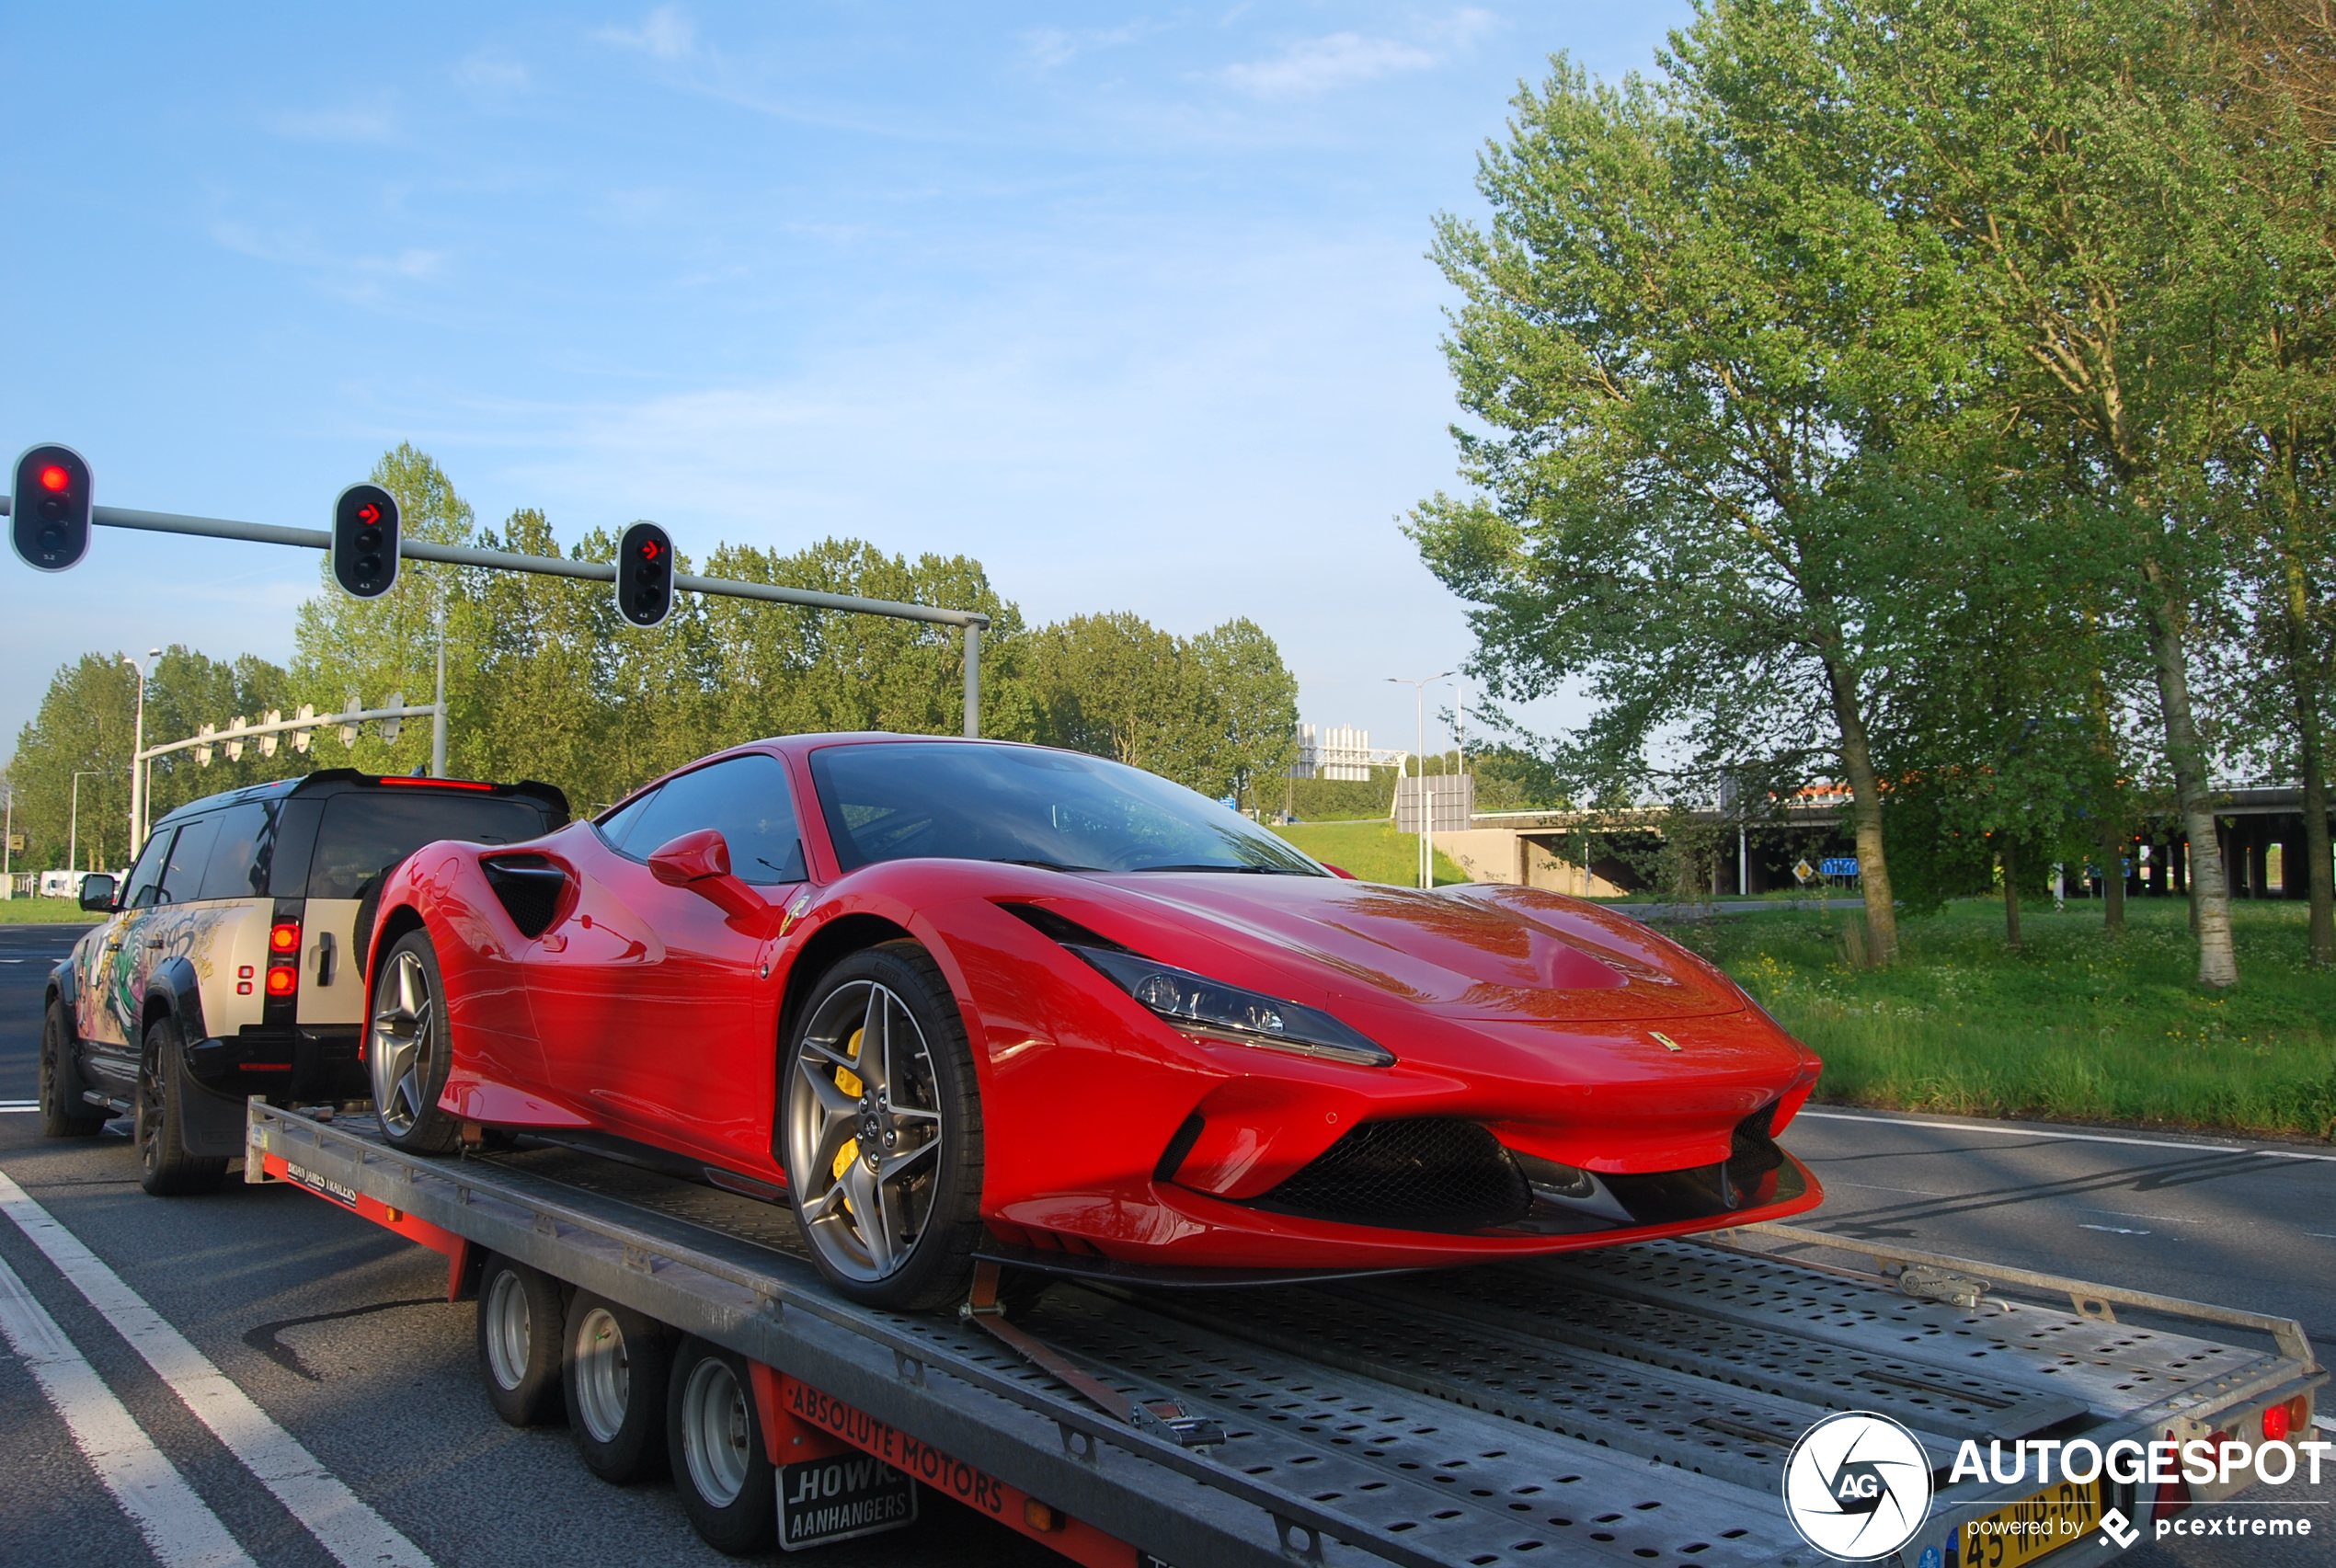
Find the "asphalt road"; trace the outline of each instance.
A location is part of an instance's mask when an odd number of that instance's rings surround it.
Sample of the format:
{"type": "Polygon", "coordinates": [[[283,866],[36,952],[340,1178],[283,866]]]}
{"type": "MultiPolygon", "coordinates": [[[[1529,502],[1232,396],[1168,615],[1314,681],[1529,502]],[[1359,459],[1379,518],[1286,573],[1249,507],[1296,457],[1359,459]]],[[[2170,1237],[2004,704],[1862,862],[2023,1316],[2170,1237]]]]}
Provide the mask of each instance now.
{"type": "MultiPolygon", "coordinates": [[[[444,1302],[441,1260],[346,1213],[284,1186],[230,1186],[215,1197],[159,1202],[140,1193],[127,1139],[49,1142],[20,1106],[33,1099],[40,981],[72,940],[72,928],[0,926],[0,1173],[5,1173],[363,1504],[437,1564],[709,1564],[726,1562],[694,1537],[670,1487],[610,1488],[588,1477],[562,1430],[513,1431],[493,1417],[476,1383],[474,1309],[444,1302]]],[[[2336,1160],[2327,1150],[1925,1117],[1881,1117],[1819,1108],[1798,1121],[1785,1141],[1818,1172],[1830,1195],[1815,1228],[2299,1318],[2319,1345],[2336,1345],[2336,1160]]],[[[119,1468],[148,1439],[251,1561],[267,1568],[334,1568],[311,1531],[225,1447],[18,1225],[0,1219],[0,1259],[128,1414],[95,1452],[119,1468]]],[[[25,1568],[155,1561],[28,1364],[0,1345],[0,1562],[25,1568]]],[[[981,1516],[931,1495],[914,1529],[824,1549],[815,1562],[967,1568],[1062,1562],[981,1516]]],[[[2336,1473],[2326,1486],[2280,1498],[2314,1516],[2317,1539],[2273,1549],[2217,1539],[2136,1547],[2120,1568],[2336,1565],[2336,1473]]]]}

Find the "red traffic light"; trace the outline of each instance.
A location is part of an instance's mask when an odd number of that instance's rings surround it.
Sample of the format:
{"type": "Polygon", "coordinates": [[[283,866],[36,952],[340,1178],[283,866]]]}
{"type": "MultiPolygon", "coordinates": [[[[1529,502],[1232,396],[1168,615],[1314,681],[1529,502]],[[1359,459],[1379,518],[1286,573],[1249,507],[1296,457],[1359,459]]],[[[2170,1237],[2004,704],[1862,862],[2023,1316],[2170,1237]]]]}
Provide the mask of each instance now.
{"type": "Polygon", "coordinates": [[[52,492],[63,492],[70,486],[72,475],[61,465],[52,464],[40,469],[38,481],[41,487],[52,492]]]}
{"type": "Polygon", "coordinates": [[[637,547],[637,552],[644,561],[652,561],[658,559],[662,553],[662,547],[656,540],[645,540],[637,547]]]}
{"type": "Polygon", "coordinates": [[[380,507],[368,501],[359,508],[355,515],[360,521],[368,524],[378,522],[381,516],[380,507]]]}

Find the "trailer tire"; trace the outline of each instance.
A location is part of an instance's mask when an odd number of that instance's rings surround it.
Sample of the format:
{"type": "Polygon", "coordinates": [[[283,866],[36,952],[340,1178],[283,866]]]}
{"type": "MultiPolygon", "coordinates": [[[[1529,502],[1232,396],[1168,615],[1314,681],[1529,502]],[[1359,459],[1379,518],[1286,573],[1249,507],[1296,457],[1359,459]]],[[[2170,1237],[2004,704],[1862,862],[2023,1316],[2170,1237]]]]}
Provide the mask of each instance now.
{"type": "Polygon", "coordinates": [[[692,1336],[684,1339],[673,1363],[668,1395],[669,1462],[684,1508],[701,1539],[726,1555],[743,1556],[765,1551],[776,1541],[776,1470],[771,1459],[746,1361],[741,1357],[692,1336]]]}
{"type": "Polygon", "coordinates": [[[526,1427],[558,1423],[566,1413],[561,1346],[564,1317],[558,1284],[536,1269],[491,1253],[481,1270],[477,1296],[477,1340],[480,1364],[490,1403],[500,1419],[511,1426],[526,1427]]]}
{"type": "Polygon", "coordinates": [[[563,1387],[572,1434],[584,1464],[599,1478],[621,1485],[660,1478],[667,1472],[666,1411],[673,1334],[663,1324],[590,1292],[578,1291],[567,1308],[562,1339],[563,1387]]]}
{"type": "Polygon", "coordinates": [[[198,1196],[216,1192],[224,1179],[227,1157],[189,1154],[185,1146],[182,1104],[187,1090],[180,1028],[172,1016],[157,1017],[144,1036],[145,1069],[140,1073],[134,1136],[141,1158],[141,1185],[147,1194],[159,1196],[198,1196]]]}
{"type": "Polygon", "coordinates": [[[71,1016],[63,998],[52,999],[46,1009],[38,1070],[38,1099],[42,1134],[49,1138],[86,1138],[101,1132],[107,1119],[104,1114],[92,1111],[86,1103],[66,1098],[79,1082],[77,1073],[69,1070],[68,1057],[74,1040],[71,1016]]]}

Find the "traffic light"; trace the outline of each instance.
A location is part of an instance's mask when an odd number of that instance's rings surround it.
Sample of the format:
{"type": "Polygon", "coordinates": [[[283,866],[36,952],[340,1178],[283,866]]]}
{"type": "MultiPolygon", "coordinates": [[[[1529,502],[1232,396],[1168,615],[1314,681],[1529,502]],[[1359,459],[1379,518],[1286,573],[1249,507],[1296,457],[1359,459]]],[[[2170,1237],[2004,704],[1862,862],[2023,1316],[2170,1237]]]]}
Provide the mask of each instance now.
{"type": "Polygon", "coordinates": [[[331,544],[332,568],[337,582],[347,592],[361,599],[376,599],[392,589],[398,573],[399,510],[395,498],[379,486],[362,482],[344,489],[335,502],[331,544]]]}
{"type": "Polygon", "coordinates": [[[667,532],[655,523],[641,521],[630,526],[622,536],[617,557],[615,587],[617,605],[622,616],[634,625],[648,629],[661,624],[670,612],[673,591],[672,547],[667,532]]]}
{"type": "Polygon", "coordinates": [[[16,554],[29,565],[42,571],[63,571],[79,563],[88,548],[92,509],[92,480],[87,462],[69,448],[53,443],[29,448],[16,463],[11,505],[11,539],[16,554]]]}

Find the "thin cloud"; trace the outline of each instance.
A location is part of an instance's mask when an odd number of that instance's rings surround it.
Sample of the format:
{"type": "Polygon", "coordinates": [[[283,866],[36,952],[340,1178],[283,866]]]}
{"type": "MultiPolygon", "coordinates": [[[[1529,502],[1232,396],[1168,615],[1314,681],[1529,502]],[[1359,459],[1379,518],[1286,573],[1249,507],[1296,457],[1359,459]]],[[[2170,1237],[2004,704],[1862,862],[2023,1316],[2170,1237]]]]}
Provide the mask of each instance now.
{"type": "Polygon", "coordinates": [[[511,97],[526,91],[532,86],[531,74],[526,63],[483,52],[465,57],[454,66],[452,74],[457,85],[478,93],[499,97],[511,97]]]}
{"type": "Polygon", "coordinates": [[[1393,40],[1368,38],[1353,32],[1341,32],[1294,43],[1277,58],[1226,66],[1220,74],[1231,85],[1255,97],[1276,98],[1310,97],[1404,72],[1431,69],[1439,57],[1425,49],[1393,40]]]}
{"type": "Polygon", "coordinates": [[[696,52],[694,25],[674,6],[666,4],[650,11],[637,29],[610,27],[592,35],[601,41],[645,52],[657,60],[680,61],[696,52]]]}
{"type": "Polygon", "coordinates": [[[387,101],[376,100],[372,103],[310,111],[283,111],[270,118],[268,123],[279,134],[306,140],[370,143],[386,143],[396,139],[396,122],[387,101]]]}
{"type": "Polygon", "coordinates": [[[226,249],[264,262],[293,268],[306,274],[324,292],[367,306],[382,303],[390,285],[434,279],[445,273],[449,252],[409,246],[389,255],[337,255],[315,244],[305,232],[267,234],[244,223],[223,221],[211,225],[212,241],[226,249]]]}
{"type": "Polygon", "coordinates": [[[1027,61],[1040,71],[1052,70],[1069,63],[1082,54],[1134,42],[1154,30],[1139,22],[1110,29],[1039,29],[1021,34],[1027,61]]]}

